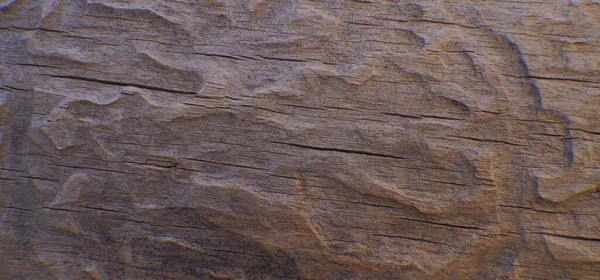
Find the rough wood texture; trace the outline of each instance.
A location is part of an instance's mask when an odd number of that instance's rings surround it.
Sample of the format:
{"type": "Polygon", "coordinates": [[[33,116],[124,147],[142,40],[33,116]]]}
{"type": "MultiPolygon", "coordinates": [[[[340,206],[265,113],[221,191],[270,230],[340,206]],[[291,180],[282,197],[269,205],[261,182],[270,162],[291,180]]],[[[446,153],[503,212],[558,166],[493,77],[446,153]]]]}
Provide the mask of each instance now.
{"type": "Polygon", "coordinates": [[[0,137],[1,141],[0,216],[0,279],[600,279],[600,27],[599,1],[514,1],[252,0],[246,1],[0,0],[0,137]]]}

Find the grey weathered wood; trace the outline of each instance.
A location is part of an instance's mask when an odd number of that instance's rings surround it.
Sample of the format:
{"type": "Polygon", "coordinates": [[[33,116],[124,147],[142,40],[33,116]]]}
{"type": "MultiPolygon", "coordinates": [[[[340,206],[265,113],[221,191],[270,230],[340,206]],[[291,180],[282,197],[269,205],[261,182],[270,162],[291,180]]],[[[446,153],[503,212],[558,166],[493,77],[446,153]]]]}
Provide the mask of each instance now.
{"type": "Polygon", "coordinates": [[[0,245],[0,279],[542,279],[600,279],[600,201],[597,185],[600,177],[600,6],[597,1],[308,1],[293,0],[205,1],[18,0],[0,2],[0,245]]]}

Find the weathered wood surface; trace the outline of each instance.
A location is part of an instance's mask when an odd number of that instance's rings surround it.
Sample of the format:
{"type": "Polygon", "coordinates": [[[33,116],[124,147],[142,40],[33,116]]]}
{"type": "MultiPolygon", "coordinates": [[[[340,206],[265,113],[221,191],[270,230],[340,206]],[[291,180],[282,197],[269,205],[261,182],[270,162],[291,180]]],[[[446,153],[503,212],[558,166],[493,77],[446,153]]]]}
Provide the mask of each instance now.
{"type": "Polygon", "coordinates": [[[600,4],[596,1],[333,1],[267,0],[231,1],[1,0],[0,5],[0,127],[1,131],[0,270],[2,279],[557,279],[600,279],[600,37],[600,4]]]}

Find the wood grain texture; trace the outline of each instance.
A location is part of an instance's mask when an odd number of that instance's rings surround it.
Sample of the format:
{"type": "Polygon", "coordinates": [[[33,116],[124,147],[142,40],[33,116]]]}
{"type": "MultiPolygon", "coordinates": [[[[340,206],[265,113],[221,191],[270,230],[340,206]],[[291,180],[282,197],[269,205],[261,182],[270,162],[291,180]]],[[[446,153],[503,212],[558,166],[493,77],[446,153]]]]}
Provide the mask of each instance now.
{"type": "Polygon", "coordinates": [[[196,0],[164,1],[70,0],[0,0],[0,265],[1,279],[600,279],[600,3],[591,0],[553,1],[502,1],[196,0]]]}

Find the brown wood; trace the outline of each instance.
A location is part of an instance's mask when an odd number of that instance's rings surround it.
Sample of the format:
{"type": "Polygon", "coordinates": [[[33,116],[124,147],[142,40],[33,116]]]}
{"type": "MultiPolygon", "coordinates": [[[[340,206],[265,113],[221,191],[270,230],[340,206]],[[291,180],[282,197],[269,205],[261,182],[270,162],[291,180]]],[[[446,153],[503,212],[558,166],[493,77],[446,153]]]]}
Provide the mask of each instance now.
{"type": "Polygon", "coordinates": [[[342,1],[268,0],[232,1],[0,0],[0,279],[600,279],[600,3],[591,0],[565,1],[342,1]]]}

